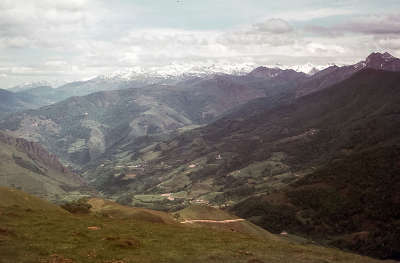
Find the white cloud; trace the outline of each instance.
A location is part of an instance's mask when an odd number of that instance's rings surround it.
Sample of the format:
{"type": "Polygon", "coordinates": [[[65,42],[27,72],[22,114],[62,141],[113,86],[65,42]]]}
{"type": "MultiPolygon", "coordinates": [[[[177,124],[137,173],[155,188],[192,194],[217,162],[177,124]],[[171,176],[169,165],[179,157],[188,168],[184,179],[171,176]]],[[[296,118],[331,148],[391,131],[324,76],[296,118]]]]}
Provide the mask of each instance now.
{"type": "Polygon", "coordinates": [[[313,32],[318,34],[335,36],[338,35],[342,35],[346,33],[354,33],[370,35],[379,35],[400,34],[400,13],[390,13],[388,14],[376,14],[360,15],[354,16],[345,21],[338,24],[333,25],[329,26],[325,26],[313,25],[306,27],[307,31],[313,32]]]}
{"type": "MultiPolygon", "coordinates": [[[[289,1],[283,1],[287,6],[278,10],[260,9],[251,21],[246,20],[239,22],[211,20],[216,18],[205,13],[201,16],[208,29],[191,26],[192,18],[185,14],[191,9],[185,9],[155,10],[153,6],[138,7],[130,1],[55,0],[0,0],[0,74],[7,75],[1,80],[14,77],[34,78],[61,77],[82,79],[86,77],[128,68],[137,68],[153,70],[157,68],[173,68],[177,70],[199,66],[226,67],[231,64],[244,65],[253,65],[282,63],[291,64],[313,62],[324,65],[333,62],[353,62],[360,60],[370,52],[383,49],[395,54],[400,53],[400,15],[393,10],[392,14],[366,14],[361,9],[353,8],[359,0],[345,1],[336,1],[336,5],[330,4],[313,6],[314,1],[308,0],[303,8],[291,7],[289,1]],[[149,21],[147,15],[163,14],[158,21],[149,21]],[[172,27],[165,25],[166,21],[178,21],[179,26],[172,27]],[[342,16],[339,23],[328,17],[342,16]],[[328,19],[330,23],[319,24],[321,18],[328,19]],[[214,27],[213,23],[217,24],[226,22],[226,26],[214,27]],[[304,27],[305,23],[309,25],[308,29],[304,27]]],[[[236,0],[231,3],[236,8],[243,7],[243,13],[252,12],[257,8],[256,4],[236,0]]],[[[224,1],[220,0],[215,6],[224,6],[224,1]]]]}
{"type": "Polygon", "coordinates": [[[295,10],[291,10],[279,12],[273,14],[274,17],[278,17],[287,21],[307,21],[315,19],[324,18],[335,16],[353,15],[361,12],[354,8],[326,8],[310,8],[305,10],[303,9],[295,10]]]}
{"type": "Polygon", "coordinates": [[[400,51],[400,37],[378,37],[380,38],[376,38],[377,43],[381,48],[386,49],[396,50],[400,51]]]}
{"type": "Polygon", "coordinates": [[[293,29],[290,24],[286,21],[282,19],[272,18],[262,23],[258,23],[254,25],[255,30],[262,32],[270,33],[275,34],[279,34],[288,33],[293,31],[293,29]]]}
{"type": "Polygon", "coordinates": [[[53,1],[45,0],[38,1],[30,0],[3,1],[0,10],[0,42],[4,48],[11,47],[15,48],[30,47],[58,47],[62,43],[74,39],[84,38],[87,32],[85,27],[95,24],[97,16],[89,6],[89,1],[77,0],[70,1],[64,0],[53,1]]]}
{"type": "Polygon", "coordinates": [[[358,16],[349,20],[349,21],[334,27],[333,29],[349,32],[378,35],[393,34],[400,34],[400,13],[394,13],[392,14],[378,14],[366,15],[358,16]]]}

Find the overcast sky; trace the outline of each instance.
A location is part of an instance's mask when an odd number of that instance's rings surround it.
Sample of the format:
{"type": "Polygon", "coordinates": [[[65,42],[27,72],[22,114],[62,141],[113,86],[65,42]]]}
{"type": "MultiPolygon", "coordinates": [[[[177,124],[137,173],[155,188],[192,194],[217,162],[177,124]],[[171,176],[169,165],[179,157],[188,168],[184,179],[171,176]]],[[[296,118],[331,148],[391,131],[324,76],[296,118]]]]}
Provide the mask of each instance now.
{"type": "Polygon", "coordinates": [[[106,73],[133,68],[149,69],[174,67],[182,69],[199,65],[268,65],[275,64],[292,65],[310,63],[321,65],[332,63],[352,63],[363,59],[372,51],[386,51],[400,57],[400,0],[272,0],[106,0],[0,0],[0,88],[7,88],[27,81],[50,80],[79,80],[106,73]]]}

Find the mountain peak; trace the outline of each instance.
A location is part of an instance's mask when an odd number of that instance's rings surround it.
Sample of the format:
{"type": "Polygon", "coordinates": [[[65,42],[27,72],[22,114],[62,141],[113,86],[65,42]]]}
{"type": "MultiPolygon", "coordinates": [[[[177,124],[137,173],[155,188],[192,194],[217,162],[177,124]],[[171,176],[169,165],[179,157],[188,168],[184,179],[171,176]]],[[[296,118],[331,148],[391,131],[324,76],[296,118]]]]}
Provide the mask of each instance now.
{"type": "Polygon", "coordinates": [[[377,52],[373,52],[366,58],[366,62],[368,62],[374,60],[382,60],[386,61],[390,60],[397,59],[389,53],[387,52],[383,53],[377,52]]]}
{"type": "Polygon", "coordinates": [[[268,78],[268,79],[276,77],[280,74],[283,70],[282,70],[278,68],[271,68],[263,66],[260,66],[251,71],[248,75],[259,78],[268,78]]]}
{"type": "Polygon", "coordinates": [[[383,52],[383,57],[386,58],[393,58],[395,57],[390,54],[391,53],[386,52],[384,54],[383,52]]]}
{"type": "Polygon", "coordinates": [[[380,70],[395,71],[400,71],[400,59],[397,58],[393,56],[389,53],[387,52],[383,53],[375,52],[376,53],[371,53],[366,59],[365,61],[366,67],[380,70]]]}

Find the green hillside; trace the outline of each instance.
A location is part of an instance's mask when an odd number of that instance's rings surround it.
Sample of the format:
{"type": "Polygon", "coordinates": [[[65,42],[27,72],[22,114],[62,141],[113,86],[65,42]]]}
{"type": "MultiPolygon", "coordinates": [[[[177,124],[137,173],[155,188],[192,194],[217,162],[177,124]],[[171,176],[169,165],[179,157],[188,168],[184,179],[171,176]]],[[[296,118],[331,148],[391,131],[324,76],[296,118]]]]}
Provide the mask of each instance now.
{"type": "Polygon", "coordinates": [[[0,188],[0,262],[4,263],[19,262],[126,262],[262,262],[355,262],[379,262],[379,261],[347,253],[334,249],[319,247],[312,245],[301,245],[281,239],[260,239],[244,234],[233,232],[212,230],[208,228],[197,228],[189,227],[179,223],[157,223],[138,218],[134,219],[127,217],[114,217],[98,213],[84,214],[71,214],[41,200],[16,190],[0,188]]]}

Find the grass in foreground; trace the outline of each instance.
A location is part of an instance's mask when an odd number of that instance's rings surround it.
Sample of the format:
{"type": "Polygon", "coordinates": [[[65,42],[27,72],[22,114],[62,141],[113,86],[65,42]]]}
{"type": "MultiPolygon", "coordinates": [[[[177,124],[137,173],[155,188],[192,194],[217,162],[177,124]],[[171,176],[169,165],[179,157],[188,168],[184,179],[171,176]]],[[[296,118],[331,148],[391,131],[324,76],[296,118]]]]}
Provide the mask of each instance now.
{"type": "Polygon", "coordinates": [[[263,262],[305,262],[309,263],[350,262],[379,262],[375,260],[335,250],[313,246],[304,246],[282,240],[257,239],[251,236],[233,232],[219,231],[203,228],[193,228],[174,223],[156,223],[136,218],[113,218],[96,214],[76,215],[71,214],[41,200],[18,191],[0,188],[0,197],[7,197],[0,199],[0,263],[18,262],[69,263],[102,262],[106,263],[149,262],[263,262]]]}

